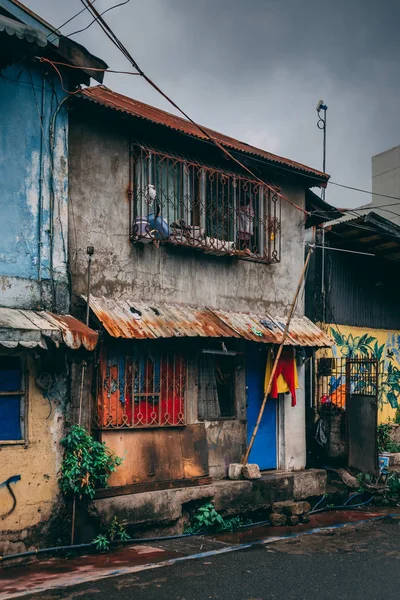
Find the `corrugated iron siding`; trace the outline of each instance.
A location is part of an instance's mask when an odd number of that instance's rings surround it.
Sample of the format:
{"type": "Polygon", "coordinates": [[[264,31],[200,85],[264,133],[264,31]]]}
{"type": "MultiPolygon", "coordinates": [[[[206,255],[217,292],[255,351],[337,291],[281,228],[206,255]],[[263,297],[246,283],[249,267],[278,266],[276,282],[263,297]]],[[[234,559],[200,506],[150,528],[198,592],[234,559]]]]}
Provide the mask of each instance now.
{"type": "Polygon", "coordinates": [[[328,288],[326,318],[327,322],[353,326],[395,330],[400,329],[399,293],[400,291],[399,268],[392,263],[366,256],[361,256],[336,252],[326,252],[329,267],[328,271],[330,280],[328,288]]]}

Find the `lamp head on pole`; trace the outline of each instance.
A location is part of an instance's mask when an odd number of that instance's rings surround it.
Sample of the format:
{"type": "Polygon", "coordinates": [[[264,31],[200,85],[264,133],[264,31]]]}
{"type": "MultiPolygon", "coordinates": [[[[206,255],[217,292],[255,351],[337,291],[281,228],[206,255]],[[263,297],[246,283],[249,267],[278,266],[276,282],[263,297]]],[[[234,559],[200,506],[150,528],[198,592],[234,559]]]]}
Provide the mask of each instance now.
{"type": "Polygon", "coordinates": [[[321,110],[325,110],[326,111],[328,107],[325,105],[323,100],[319,100],[316,107],[317,112],[320,113],[321,110]]]}

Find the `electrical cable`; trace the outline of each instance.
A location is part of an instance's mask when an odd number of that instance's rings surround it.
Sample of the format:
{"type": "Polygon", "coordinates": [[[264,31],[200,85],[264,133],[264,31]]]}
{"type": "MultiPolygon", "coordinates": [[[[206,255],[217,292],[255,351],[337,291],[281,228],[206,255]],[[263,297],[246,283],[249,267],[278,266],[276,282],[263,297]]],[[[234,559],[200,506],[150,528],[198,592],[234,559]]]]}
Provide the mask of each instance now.
{"type": "MultiPolygon", "coordinates": [[[[85,27],[76,31],[75,31],[64,36],[68,38],[72,36],[87,30],[88,29],[96,22],[99,20],[95,18],[85,27]]],[[[130,2],[130,0],[124,0],[124,1],[109,8],[105,10],[101,13],[99,14],[103,15],[108,12],[114,9],[124,5],[130,2]]]]}
{"type": "Polygon", "coordinates": [[[82,4],[87,7],[92,16],[96,17],[98,24],[110,40],[121,52],[125,57],[145,80],[177,110],[201,132],[205,137],[211,141],[232,160],[235,162],[265,187],[297,209],[305,214],[309,213],[301,207],[287,198],[252,172],[249,168],[236,158],[205,129],[199,125],[185,112],[154,82],[144,72],[114,32],[94,6],[92,0],[81,0],[82,4]]]}
{"type": "Polygon", "coordinates": [[[355,191],[368,194],[387,198],[392,199],[400,200],[400,197],[388,195],[386,194],[377,193],[359,188],[342,184],[332,181],[329,182],[329,183],[336,186],[355,191]]]}
{"type": "MultiPolygon", "coordinates": [[[[88,10],[87,7],[85,7],[75,14],[61,25],[59,27],[55,28],[54,32],[49,33],[47,37],[47,38],[52,35],[56,35],[56,32],[60,31],[64,26],[68,24],[77,17],[87,10],[88,10]]],[[[95,0],[93,0],[93,3],[97,1],[95,0]]]]}
{"type": "Polygon", "coordinates": [[[84,69],[88,71],[101,72],[105,72],[117,74],[122,74],[139,76],[141,74],[135,72],[114,70],[107,68],[99,68],[89,67],[86,65],[72,65],[67,63],[56,61],[52,61],[44,57],[39,57],[39,61],[43,63],[48,63],[53,66],[56,65],[62,66],[67,68],[76,69],[84,69]]]}

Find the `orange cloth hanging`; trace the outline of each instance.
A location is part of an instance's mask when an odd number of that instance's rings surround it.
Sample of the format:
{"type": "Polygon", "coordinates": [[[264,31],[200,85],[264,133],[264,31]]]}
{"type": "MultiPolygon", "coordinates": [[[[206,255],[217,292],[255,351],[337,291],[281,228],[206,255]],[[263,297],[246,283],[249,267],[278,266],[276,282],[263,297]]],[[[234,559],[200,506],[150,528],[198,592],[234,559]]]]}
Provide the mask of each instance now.
{"type": "MultiPolygon", "coordinates": [[[[294,349],[291,347],[285,347],[282,351],[274,377],[272,383],[270,397],[274,399],[277,398],[279,393],[290,392],[292,397],[292,406],[296,406],[296,388],[298,388],[298,377],[296,363],[294,355],[294,349]]],[[[269,352],[265,378],[265,386],[264,390],[266,390],[272,369],[272,358],[269,352]]]]}

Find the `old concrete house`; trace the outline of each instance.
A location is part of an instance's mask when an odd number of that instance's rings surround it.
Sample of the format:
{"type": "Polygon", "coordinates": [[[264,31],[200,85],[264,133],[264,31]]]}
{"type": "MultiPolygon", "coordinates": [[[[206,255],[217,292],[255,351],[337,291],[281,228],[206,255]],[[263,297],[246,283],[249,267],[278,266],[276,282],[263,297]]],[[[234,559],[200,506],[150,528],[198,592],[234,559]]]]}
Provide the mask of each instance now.
{"type": "Polygon", "coordinates": [[[57,515],[59,492],[57,481],[61,458],[60,440],[69,406],[69,384],[75,361],[81,362],[96,346],[97,334],[68,314],[70,300],[67,265],[68,217],[68,133],[67,90],[74,90],[79,82],[90,83],[89,71],[71,69],[72,75],[62,69],[63,84],[52,66],[40,60],[47,59],[102,69],[105,64],[89,54],[83,47],[67,39],[17,1],[0,0],[0,524],[0,553],[21,550],[40,539],[43,544],[52,517],[57,515]]]}
{"type": "MultiPolygon", "coordinates": [[[[85,413],[88,424],[124,461],[110,480],[110,489],[98,491],[96,506],[106,518],[117,514],[138,525],[155,521],[177,523],[187,501],[212,496],[221,507],[226,493],[254,493],[251,482],[221,482],[227,475],[229,463],[239,462],[246,449],[262,401],[268,353],[279,341],[304,262],[305,194],[311,186],[326,186],[328,177],[319,171],[248,145],[211,130],[204,133],[184,119],[100,87],[87,88],[70,100],[69,155],[69,246],[73,314],[83,316],[89,300],[91,326],[101,330],[96,375],[86,386],[94,400],[85,413]],[[209,140],[209,134],[253,172],[253,176],[209,140]],[[94,251],[88,273],[87,247],[94,251]]],[[[268,473],[249,502],[265,504],[270,484],[280,478],[287,497],[321,492],[322,473],[307,474],[307,490],[300,490],[306,460],[304,363],[315,347],[329,345],[329,338],[304,317],[303,300],[300,295],[285,355],[294,376],[290,392],[269,400],[250,459],[268,473]]]]}

